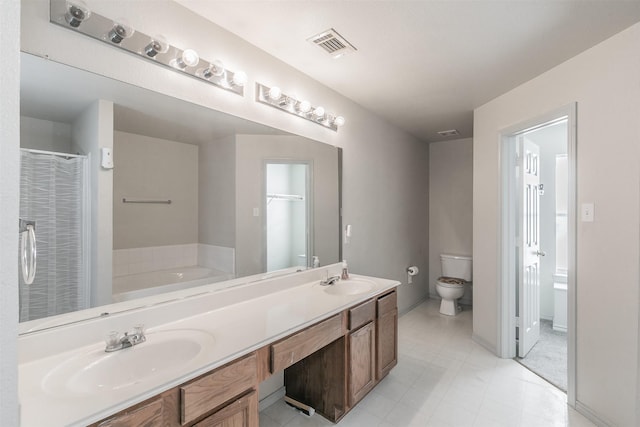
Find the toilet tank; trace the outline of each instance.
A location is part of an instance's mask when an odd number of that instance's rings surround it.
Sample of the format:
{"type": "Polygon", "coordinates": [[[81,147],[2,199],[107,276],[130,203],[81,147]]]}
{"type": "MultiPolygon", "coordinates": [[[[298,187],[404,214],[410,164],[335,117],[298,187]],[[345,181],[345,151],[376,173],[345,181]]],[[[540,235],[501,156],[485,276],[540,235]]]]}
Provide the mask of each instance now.
{"type": "Polygon", "coordinates": [[[454,255],[450,254],[441,254],[440,256],[443,276],[448,277],[462,279],[466,281],[471,281],[472,277],[472,258],[467,256],[454,255]]]}

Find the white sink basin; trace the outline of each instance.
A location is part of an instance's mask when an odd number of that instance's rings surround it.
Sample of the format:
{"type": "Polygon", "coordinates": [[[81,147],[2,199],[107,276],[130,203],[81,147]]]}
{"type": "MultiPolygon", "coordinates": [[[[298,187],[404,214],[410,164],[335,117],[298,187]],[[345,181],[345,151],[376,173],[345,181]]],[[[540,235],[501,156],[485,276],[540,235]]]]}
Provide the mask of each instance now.
{"type": "Polygon", "coordinates": [[[375,282],[369,280],[363,279],[349,279],[345,280],[340,280],[333,285],[327,286],[325,290],[326,293],[334,295],[355,295],[365,293],[371,291],[376,286],[375,282]]]}
{"type": "Polygon", "coordinates": [[[188,368],[190,364],[200,363],[214,343],[213,337],[208,333],[193,329],[175,329],[148,333],[146,342],[124,349],[108,353],[104,351],[104,346],[95,346],[89,351],[70,358],[49,371],[43,379],[42,385],[44,390],[52,395],[87,394],[106,393],[135,385],[152,378],[168,378],[177,370],[188,368]]]}

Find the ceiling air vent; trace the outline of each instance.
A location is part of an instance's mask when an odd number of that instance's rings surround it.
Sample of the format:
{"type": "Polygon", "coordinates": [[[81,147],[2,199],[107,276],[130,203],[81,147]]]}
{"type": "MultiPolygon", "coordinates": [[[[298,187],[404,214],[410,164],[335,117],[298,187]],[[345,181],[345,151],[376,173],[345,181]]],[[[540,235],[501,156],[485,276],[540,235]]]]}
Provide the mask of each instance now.
{"type": "Polygon", "coordinates": [[[355,52],[357,49],[332,28],[322,32],[307,39],[307,41],[311,42],[320,47],[327,53],[334,58],[338,58],[349,52],[355,52]]]}
{"type": "Polygon", "coordinates": [[[437,132],[440,136],[445,137],[458,136],[461,134],[457,131],[459,130],[452,129],[450,130],[446,130],[437,132]]]}

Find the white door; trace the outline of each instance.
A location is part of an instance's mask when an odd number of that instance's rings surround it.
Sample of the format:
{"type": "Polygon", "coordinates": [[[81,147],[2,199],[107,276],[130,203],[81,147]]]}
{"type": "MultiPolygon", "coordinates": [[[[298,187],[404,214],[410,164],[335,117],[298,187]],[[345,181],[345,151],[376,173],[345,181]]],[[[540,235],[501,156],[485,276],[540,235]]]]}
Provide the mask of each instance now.
{"type": "Polygon", "coordinates": [[[539,171],[540,161],[539,157],[540,151],[537,145],[527,140],[524,136],[519,136],[520,147],[519,164],[521,188],[521,211],[519,249],[518,294],[518,315],[519,319],[518,328],[518,344],[517,353],[518,357],[524,357],[538,341],[540,334],[540,256],[545,255],[540,251],[539,240],[539,190],[540,180],[539,171]]]}

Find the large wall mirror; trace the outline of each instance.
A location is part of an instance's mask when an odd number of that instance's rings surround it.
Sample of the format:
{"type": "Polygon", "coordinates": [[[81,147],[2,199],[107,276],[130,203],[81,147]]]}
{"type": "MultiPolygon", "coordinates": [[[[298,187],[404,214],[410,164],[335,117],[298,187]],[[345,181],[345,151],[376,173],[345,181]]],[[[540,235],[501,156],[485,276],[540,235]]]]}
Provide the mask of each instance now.
{"type": "Polygon", "coordinates": [[[324,144],[49,60],[22,53],[21,89],[20,266],[20,308],[21,334],[163,301],[187,290],[193,294],[218,289],[279,272],[291,272],[311,266],[315,255],[323,265],[340,260],[340,215],[339,148],[324,144]]]}

